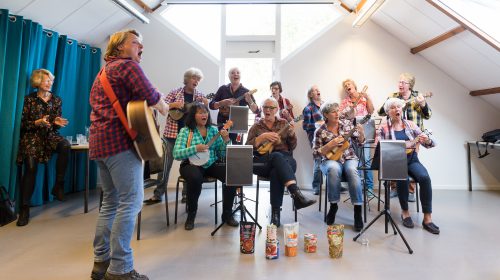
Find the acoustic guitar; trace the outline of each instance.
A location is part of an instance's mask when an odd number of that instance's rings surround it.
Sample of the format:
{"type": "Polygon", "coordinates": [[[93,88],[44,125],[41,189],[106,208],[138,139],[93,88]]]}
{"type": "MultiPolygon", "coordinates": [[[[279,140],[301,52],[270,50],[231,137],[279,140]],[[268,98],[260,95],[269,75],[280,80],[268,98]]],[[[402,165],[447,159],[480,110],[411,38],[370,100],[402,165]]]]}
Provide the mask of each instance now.
{"type": "MultiPolygon", "coordinates": [[[[171,108],[168,113],[170,117],[171,118],[176,121],[178,121],[183,118],[185,114],[188,110],[190,105],[197,101],[192,101],[194,102],[186,103],[184,104],[183,108],[171,108]]],[[[211,93],[203,97],[208,99],[212,99],[215,95],[215,93],[211,93]]]]}
{"type": "MultiPolygon", "coordinates": [[[[265,153],[270,153],[273,151],[274,147],[274,145],[279,143],[281,141],[280,140],[273,142],[267,140],[263,142],[262,142],[257,149],[257,152],[262,155],[267,154],[265,153]]],[[[281,134],[290,127],[290,123],[288,122],[285,123],[287,124],[276,133],[281,137],[281,134]]],[[[301,120],[303,120],[303,115],[301,115],[293,119],[293,122],[297,122],[301,120]]]]}
{"type": "MultiPolygon", "coordinates": [[[[336,161],[340,159],[344,151],[349,148],[350,144],[348,140],[353,134],[356,130],[356,128],[352,128],[347,134],[341,135],[344,139],[341,146],[337,146],[335,147],[324,156],[330,160],[334,160],[336,161]]],[[[361,125],[365,123],[369,120],[370,120],[371,116],[370,114],[367,114],[362,120],[357,123],[361,125]]]]}
{"type": "MultiPolygon", "coordinates": [[[[420,138],[416,137],[414,139],[410,141],[406,141],[406,147],[408,147],[406,150],[406,154],[409,154],[416,150],[419,145],[420,145],[419,139],[420,138]]],[[[427,129],[426,129],[422,132],[429,137],[432,135],[432,131],[427,129]]]]}
{"type": "MultiPolygon", "coordinates": [[[[228,117],[229,115],[230,109],[229,107],[231,106],[223,106],[219,108],[219,114],[220,112],[223,116],[228,117]]],[[[239,97],[234,100],[233,104],[239,104],[239,103],[245,96],[246,92],[245,94],[239,97]]],[[[248,92],[251,96],[252,95],[257,92],[257,89],[253,89],[248,92]]]]}
{"type": "MultiPolygon", "coordinates": [[[[209,161],[210,157],[210,151],[209,149],[211,145],[215,142],[220,135],[220,131],[215,135],[214,135],[206,145],[208,146],[208,147],[207,151],[201,152],[197,152],[196,154],[189,157],[189,160],[191,164],[197,166],[201,166],[205,164],[209,161]]],[[[230,120],[229,120],[224,124],[223,128],[224,130],[228,130],[233,124],[234,123],[230,120]]]]}
{"type": "Polygon", "coordinates": [[[129,126],[138,133],[136,138],[134,141],[134,146],[140,158],[145,161],[161,158],[163,155],[162,143],[152,110],[150,109],[145,100],[130,101],[127,106],[127,117],[129,126]]]}

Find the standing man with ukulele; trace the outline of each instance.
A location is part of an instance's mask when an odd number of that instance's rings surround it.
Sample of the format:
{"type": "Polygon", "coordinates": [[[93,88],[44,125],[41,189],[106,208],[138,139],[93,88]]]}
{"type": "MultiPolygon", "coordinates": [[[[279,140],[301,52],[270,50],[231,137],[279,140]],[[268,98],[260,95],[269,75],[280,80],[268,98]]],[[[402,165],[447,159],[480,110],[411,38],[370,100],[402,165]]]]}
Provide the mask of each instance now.
{"type": "Polygon", "coordinates": [[[134,268],[132,249],[130,245],[137,215],[141,209],[144,195],[143,182],[143,162],[135,150],[133,141],[127,132],[131,131],[120,121],[126,121],[123,112],[129,102],[137,100],[145,100],[148,106],[158,109],[161,114],[166,115],[169,108],[161,98],[162,94],[158,92],[145,75],[139,64],[142,59],[143,47],[141,35],[136,31],[130,29],[114,33],[110,37],[104,57],[106,63],[93,83],[90,95],[90,105],[92,109],[90,117],[89,158],[95,160],[98,166],[103,195],[103,199],[96,226],[94,242],[94,264],[91,274],[91,279],[135,279],[148,280],[147,276],[138,274],[134,268]],[[118,103],[112,103],[109,99],[115,95],[118,103]],[[115,109],[113,104],[117,104],[123,110],[115,109]]]}
{"type": "MultiPolygon", "coordinates": [[[[260,113],[259,109],[255,102],[254,98],[247,88],[242,85],[240,81],[240,70],[236,67],[234,67],[229,70],[228,74],[230,81],[230,83],[226,85],[222,85],[217,91],[214,98],[210,102],[209,106],[211,110],[219,110],[217,118],[217,123],[219,127],[229,119],[229,106],[233,105],[236,106],[248,106],[253,113],[257,115],[260,113]],[[239,102],[236,101],[240,98],[239,102]]],[[[242,145],[243,139],[240,134],[229,133],[229,136],[233,144],[242,145]]]]}
{"type": "MultiPolygon", "coordinates": [[[[430,119],[432,112],[425,99],[427,97],[431,97],[433,93],[428,93],[424,95],[413,89],[415,84],[415,77],[409,73],[402,73],[399,77],[398,91],[389,95],[388,99],[392,97],[402,99],[405,103],[403,110],[403,119],[414,122],[419,127],[421,131],[425,131],[423,121],[425,119],[430,119]]],[[[409,186],[409,192],[410,192],[408,200],[410,202],[416,202],[415,191],[416,184],[412,182],[409,186]]],[[[397,196],[396,185],[395,183],[391,183],[391,198],[397,196]]],[[[383,105],[378,111],[379,116],[388,116],[384,109],[383,105]]],[[[418,145],[417,147],[417,153],[418,151],[418,145]]]]}
{"type": "MultiPolygon", "coordinates": [[[[303,110],[303,115],[304,119],[303,124],[303,128],[307,134],[310,145],[312,148],[313,144],[314,133],[317,127],[321,126],[324,122],[323,120],[323,116],[320,110],[320,107],[322,103],[320,90],[317,85],[312,85],[308,91],[307,95],[309,103],[303,110]]],[[[318,195],[319,193],[322,178],[322,174],[320,169],[321,159],[314,158],[313,176],[313,180],[312,185],[314,195],[318,195]]]]}
{"type": "MultiPolygon", "coordinates": [[[[184,86],[172,90],[164,99],[165,102],[169,104],[169,114],[166,121],[163,136],[166,140],[167,144],[166,150],[167,162],[167,170],[164,171],[165,176],[167,176],[165,185],[158,185],[155,189],[152,197],[144,201],[147,206],[161,202],[161,198],[165,193],[168,182],[169,175],[173,161],[173,150],[178,133],[185,125],[184,119],[187,111],[190,104],[194,101],[198,101],[208,106],[208,101],[200,91],[196,88],[203,78],[203,74],[201,70],[196,68],[188,68],[184,74],[184,86]]],[[[186,186],[183,182],[182,197],[181,203],[186,203],[186,186]]]]}

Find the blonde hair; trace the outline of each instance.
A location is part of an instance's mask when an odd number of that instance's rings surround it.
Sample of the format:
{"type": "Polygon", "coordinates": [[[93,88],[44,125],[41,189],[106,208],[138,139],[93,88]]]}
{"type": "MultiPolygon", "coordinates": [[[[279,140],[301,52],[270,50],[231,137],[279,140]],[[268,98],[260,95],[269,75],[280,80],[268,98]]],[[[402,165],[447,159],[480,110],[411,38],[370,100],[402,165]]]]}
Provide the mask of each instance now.
{"type": "Polygon", "coordinates": [[[184,84],[186,85],[189,79],[190,79],[193,77],[197,78],[200,82],[203,78],[203,74],[201,70],[197,68],[192,67],[188,69],[187,69],[184,74],[184,84]]]}
{"type": "Polygon", "coordinates": [[[343,81],[342,84],[343,89],[345,86],[345,84],[349,82],[353,84],[355,88],[355,90],[357,90],[357,86],[355,82],[351,79],[347,79],[343,81]]]}
{"type": "Polygon", "coordinates": [[[119,56],[121,51],[117,48],[120,46],[125,42],[129,34],[132,34],[136,36],[141,39],[143,39],[142,38],[141,34],[137,31],[133,29],[128,29],[116,32],[110,36],[110,37],[104,57],[104,59],[109,59],[107,58],[119,56]]]}
{"type": "Polygon", "coordinates": [[[54,80],[55,77],[49,70],[45,69],[37,69],[33,71],[31,76],[30,79],[31,86],[34,88],[38,88],[40,85],[42,81],[44,75],[46,75],[52,80],[54,80]]]}
{"type": "Polygon", "coordinates": [[[400,80],[404,80],[405,82],[409,83],[409,88],[412,90],[415,84],[415,78],[412,74],[408,73],[403,73],[401,74],[400,75],[400,80]]]}

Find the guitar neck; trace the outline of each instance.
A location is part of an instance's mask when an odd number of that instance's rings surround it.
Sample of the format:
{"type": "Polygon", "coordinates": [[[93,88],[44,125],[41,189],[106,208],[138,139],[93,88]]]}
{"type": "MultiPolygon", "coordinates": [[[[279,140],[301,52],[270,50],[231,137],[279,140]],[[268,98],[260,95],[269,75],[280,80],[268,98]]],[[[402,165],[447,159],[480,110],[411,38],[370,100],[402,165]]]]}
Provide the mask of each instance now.
{"type": "Polygon", "coordinates": [[[220,132],[219,132],[215,135],[214,135],[206,145],[210,148],[220,135],[220,132]]]}

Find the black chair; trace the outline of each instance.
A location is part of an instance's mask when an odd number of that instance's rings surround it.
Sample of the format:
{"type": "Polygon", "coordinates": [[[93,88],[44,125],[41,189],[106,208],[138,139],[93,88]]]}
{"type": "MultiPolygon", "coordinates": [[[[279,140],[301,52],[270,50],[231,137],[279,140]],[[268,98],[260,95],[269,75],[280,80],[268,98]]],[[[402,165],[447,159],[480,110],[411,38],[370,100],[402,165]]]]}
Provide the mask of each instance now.
{"type": "MultiPolygon", "coordinates": [[[[163,155],[162,159],[156,162],[150,162],[150,174],[152,175],[157,174],[157,179],[148,178],[144,180],[144,189],[155,186],[164,185],[168,184],[167,180],[168,176],[164,173],[167,172],[167,161],[166,146],[167,144],[165,139],[162,139],[163,143],[163,155]]],[[[169,226],[169,218],[168,197],[167,190],[165,190],[164,196],[166,215],[167,226],[169,226]]],[[[140,240],[141,228],[141,216],[142,210],[138,213],[137,232],[137,240],[140,240]]],[[[102,191],[101,196],[102,198],[102,191]]]]}
{"type": "MultiPolygon", "coordinates": [[[[204,177],[203,179],[203,183],[214,183],[215,195],[215,203],[213,204],[215,209],[215,224],[219,223],[218,222],[218,217],[217,196],[217,192],[218,186],[217,179],[212,177],[204,177]]],[[[185,182],[185,179],[181,176],[179,176],[177,180],[176,187],[176,192],[175,209],[174,224],[177,224],[178,209],[179,193],[179,185],[181,182],[185,182]]],[[[186,211],[187,209],[187,203],[186,205],[186,211]]]]}

